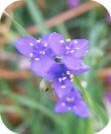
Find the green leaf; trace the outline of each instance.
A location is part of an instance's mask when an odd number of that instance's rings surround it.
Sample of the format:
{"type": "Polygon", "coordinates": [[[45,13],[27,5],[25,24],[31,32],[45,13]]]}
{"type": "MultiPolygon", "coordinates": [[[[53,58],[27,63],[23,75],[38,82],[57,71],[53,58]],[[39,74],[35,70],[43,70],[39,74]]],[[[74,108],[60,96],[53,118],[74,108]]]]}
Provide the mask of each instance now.
{"type": "Polygon", "coordinates": [[[5,15],[11,20],[19,34],[23,36],[30,36],[20,24],[13,18],[6,12],[5,11],[5,15]]]}
{"type": "Polygon", "coordinates": [[[50,32],[46,26],[45,27],[44,20],[42,14],[39,9],[37,5],[37,4],[34,3],[34,0],[26,0],[27,7],[31,16],[33,20],[40,30],[41,35],[43,35],[49,32],[50,32]]]}

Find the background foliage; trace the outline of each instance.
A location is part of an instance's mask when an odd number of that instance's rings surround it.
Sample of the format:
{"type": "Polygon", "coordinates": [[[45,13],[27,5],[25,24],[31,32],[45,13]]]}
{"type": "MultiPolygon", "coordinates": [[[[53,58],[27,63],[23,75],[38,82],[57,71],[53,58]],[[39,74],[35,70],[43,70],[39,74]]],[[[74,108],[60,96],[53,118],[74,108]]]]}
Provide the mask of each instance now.
{"type": "MultiPolygon", "coordinates": [[[[110,29],[111,31],[110,19],[107,19],[107,15],[106,10],[100,7],[97,7],[86,12],[80,15],[60,24],[50,28],[47,27],[44,22],[49,19],[65,11],[71,10],[68,6],[66,0],[26,0],[24,4],[13,10],[13,17],[4,16],[0,24],[1,27],[5,26],[5,33],[1,28],[0,37],[0,100],[0,111],[2,114],[3,119],[9,128],[21,134],[74,134],[90,134],[95,131],[100,130],[103,126],[107,124],[107,116],[106,109],[104,103],[104,93],[108,87],[109,90],[108,82],[106,82],[110,76],[111,73],[107,73],[107,68],[110,69],[111,60],[110,51],[111,49],[110,44],[111,40],[110,29]],[[56,97],[53,94],[52,90],[48,84],[48,91],[45,87],[40,88],[41,79],[34,75],[29,69],[27,64],[27,60],[18,53],[17,52],[13,45],[13,41],[19,37],[17,36],[23,36],[27,34],[24,29],[28,30],[28,34],[32,34],[32,32],[35,37],[39,38],[46,33],[55,31],[63,34],[67,38],[85,38],[89,40],[89,50],[88,55],[84,58],[85,62],[91,67],[91,70],[75,79],[74,81],[80,90],[85,90],[91,97],[95,104],[95,110],[93,106],[91,117],[87,119],[81,119],[75,116],[71,113],[61,115],[57,115],[53,113],[54,102],[56,101],[56,97]],[[35,32],[29,28],[35,25],[39,28],[39,33],[35,32]]],[[[84,4],[90,2],[87,0],[81,0],[80,6],[84,4]]],[[[10,7],[10,15],[12,12],[13,7],[10,7]]]]}

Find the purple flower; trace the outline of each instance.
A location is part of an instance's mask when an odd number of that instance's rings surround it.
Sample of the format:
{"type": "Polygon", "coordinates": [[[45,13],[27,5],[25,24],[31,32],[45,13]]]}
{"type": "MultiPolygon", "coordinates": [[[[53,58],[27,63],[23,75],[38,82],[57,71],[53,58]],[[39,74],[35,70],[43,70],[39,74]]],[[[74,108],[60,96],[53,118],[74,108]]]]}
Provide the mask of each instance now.
{"type": "Polygon", "coordinates": [[[83,63],[84,62],[80,59],[86,54],[88,47],[88,41],[84,39],[75,39],[68,42],[69,41],[65,41],[64,37],[61,34],[54,32],[55,33],[47,34],[40,40],[36,40],[35,38],[31,37],[25,37],[18,39],[15,43],[15,45],[18,51],[22,53],[25,56],[31,59],[31,68],[38,76],[45,77],[52,66],[58,61],[59,61],[59,63],[65,64],[68,69],[73,71],[73,74],[79,74],[89,70],[89,67],[83,63]]]}
{"type": "Polygon", "coordinates": [[[55,107],[54,111],[57,113],[65,113],[69,111],[71,111],[76,115],[82,118],[87,118],[89,115],[89,110],[80,93],[75,89],[73,89],[69,94],[59,99],[56,104],[55,107]]]}
{"type": "Polygon", "coordinates": [[[85,65],[81,59],[86,54],[88,50],[88,40],[84,39],[74,39],[70,41],[65,40],[63,36],[61,34],[57,33],[54,32],[54,33],[49,34],[47,37],[47,41],[49,45],[52,50],[56,55],[56,58],[58,58],[60,62],[66,65],[67,67],[68,68],[73,71],[74,74],[79,74],[89,70],[89,66],[85,65]]]}
{"type": "Polygon", "coordinates": [[[68,3],[69,8],[73,8],[78,6],[80,4],[80,0],[67,0],[67,5],[68,3]]]}
{"type": "Polygon", "coordinates": [[[62,113],[66,112],[71,110],[74,113],[79,116],[84,118],[88,116],[89,112],[87,106],[83,100],[79,92],[73,88],[72,79],[73,81],[73,75],[82,73],[90,69],[89,68],[89,67],[83,63],[82,58],[87,53],[88,49],[88,41],[85,39],[81,39],[65,40],[63,36],[60,34],[55,32],[50,34],[46,34],[42,39],[38,40],[30,36],[31,37],[23,37],[17,40],[16,39],[15,45],[17,50],[22,54],[27,57],[31,60],[31,68],[35,73],[37,75],[44,78],[52,83],[52,87],[53,87],[56,94],[59,98],[55,108],[55,112],[62,113]]]}
{"type": "Polygon", "coordinates": [[[47,73],[47,72],[49,69],[55,62],[52,58],[54,56],[52,51],[48,46],[47,42],[45,42],[45,38],[44,36],[43,40],[36,40],[35,38],[31,37],[25,37],[18,39],[15,43],[15,45],[18,51],[24,55],[25,56],[31,59],[31,69],[38,75],[44,77],[47,73]]]}
{"type": "Polygon", "coordinates": [[[66,67],[64,64],[57,63],[53,65],[49,71],[46,79],[51,80],[52,80],[52,86],[54,89],[56,94],[59,98],[68,95],[71,90],[73,86],[71,80],[72,82],[73,76],[72,71],[67,68],[66,67]]]}

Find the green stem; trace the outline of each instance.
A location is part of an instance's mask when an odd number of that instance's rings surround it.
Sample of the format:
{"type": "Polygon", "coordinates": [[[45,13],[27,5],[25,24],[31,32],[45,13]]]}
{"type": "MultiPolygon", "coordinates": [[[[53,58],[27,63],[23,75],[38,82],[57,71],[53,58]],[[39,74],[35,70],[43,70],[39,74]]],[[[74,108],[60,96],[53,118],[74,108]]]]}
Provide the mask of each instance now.
{"type": "Polygon", "coordinates": [[[14,19],[6,12],[5,11],[5,15],[11,20],[14,25],[14,26],[19,34],[23,36],[30,36],[20,24],[14,19]]]}
{"type": "Polygon", "coordinates": [[[63,134],[70,134],[70,131],[68,126],[66,122],[62,122],[62,126],[63,134]]]}
{"type": "MultiPolygon", "coordinates": [[[[8,85],[6,81],[2,80],[0,80],[0,85],[1,89],[5,89],[6,90],[2,90],[2,94],[8,96],[15,101],[20,104],[24,106],[27,106],[29,108],[40,111],[42,113],[51,119],[59,126],[61,126],[61,131],[62,129],[63,134],[68,134],[69,132],[69,130],[66,122],[65,122],[61,119],[59,117],[46,107],[37,101],[28,97],[24,96],[21,96],[14,93],[10,91],[10,87],[8,85]]],[[[8,110],[12,110],[13,107],[9,107],[11,108],[7,107],[1,106],[1,110],[0,108],[1,111],[8,110]]],[[[24,115],[24,111],[23,114],[22,111],[17,108],[15,109],[22,114],[24,115]]]]}
{"type": "Polygon", "coordinates": [[[86,123],[85,128],[85,134],[93,134],[94,133],[92,124],[92,120],[90,118],[86,120],[85,125],[86,123]]]}
{"type": "Polygon", "coordinates": [[[59,24],[61,25],[57,25],[56,27],[58,31],[59,32],[63,35],[64,35],[65,38],[69,38],[69,35],[67,30],[64,24],[59,24]]]}
{"type": "Polygon", "coordinates": [[[16,112],[22,115],[26,115],[25,114],[23,111],[23,109],[22,111],[19,107],[15,106],[9,106],[0,104],[0,113],[9,112],[16,112]]]}
{"type": "Polygon", "coordinates": [[[55,114],[44,106],[40,104],[40,103],[36,101],[36,102],[33,100],[25,96],[22,97],[22,96],[16,94],[9,91],[5,91],[3,92],[5,96],[6,95],[7,95],[13,99],[13,100],[18,102],[18,103],[28,107],[32,109],[38,110],[44,114],[45,115],[52,119],[56,124],[62,127],[61,130],[62,128],[63,134],[67,134],[68,128],[66,132],[66,130],[66,129],[63,128],[67,128],[66,124],[66,123],[62,121],[63,120],[58,117],[56,116],[58,115],[53,115],[55,114]]]}
{"type": "Polygon", "coordinates": [[[12,91],[3,91],[4,95],[8,95],[9,96],[14,100],[20,103],[21,104],[34,109],[41,111],[44,115],[48,116],[57,122],[61,122],[61,120],[58,120],[60,119],[55,116],[54,115],[51,111],[44,106],[43,107],[40,103],[36,102],[33,100],[25,96],[21,96],[11,92],[12,91]]]}
{"type": "Polygon", "coordinates": [[[108,119],[105,113],[101,107],[100,105],[99,105],[95,102],[94,102],[89,94],[81,85],[79,80],[75,75],[74,80],[75,82],[81,92],[83,96],[83,97],[88,105],[92,112],[96,111],[97,114],[99,118],[103,124],[104,125],[106,125],[108,123],[108,119]]]}
{"type": "Polygon", "coordinates": [[[49,32],[50,32],[46,26],[45,27],[44,20],[42,14],[39,9],[37,5],[38,4],[35,4],[34,0],[26,0],[27,6],[29,10],[29,12],[33,20],[40,30],[41,35],[43,35],[49,32]]]}

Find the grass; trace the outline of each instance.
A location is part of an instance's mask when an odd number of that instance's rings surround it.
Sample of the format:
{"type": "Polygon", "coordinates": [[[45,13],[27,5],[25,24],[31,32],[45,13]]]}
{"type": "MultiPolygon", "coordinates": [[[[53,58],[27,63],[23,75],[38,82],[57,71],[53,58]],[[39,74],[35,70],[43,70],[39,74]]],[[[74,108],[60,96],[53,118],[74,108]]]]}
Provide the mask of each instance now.
{"type": "MultiPolygon", "coordinates": [[[[54,98],[51,97],[52,91],[50,88],[47,92],[42,92],[39,88],[39,84],[40,80],[37,76],[33,75],[29,75],[29,78],[17,80],[7,80],[0,77],[0,94],[1,92],[0,99],[2,101],[7,97],[12,103],[8,106],[5,104],[0,104],[0,113],[2,113],[6,124],[12,129],[20,133],[23,129],[28,134],[72,134],[72,132],[78,134],[92,134],[97,130],[102,123],[102,127],[107,124],[108,121],[106,112],[104,107],[103,100],[104,100],[103,93],[105,88],[102,83],[100,79],[96,75],[96,71],[102,68],[106,65],[106,66],[110,66],[109,62],[110,60],[110,56],[105,56],[106,52],[106,47],[107,49],[110,39],[110,27],[108,23],[107,24],[104,15],[103,17],[104,10],[100,9],[94,9],[78,17],[68,21],[49,29],[45,24],[44,20],[50,17],[55,15],[55,13],[60,13],[60,11],[68,10],[68,8],[65,4],[65,0],[60,2],[61,7],[56,5],[56,12],[54,6],[55,0],[47,0],[46,11],[40,9],[40,6],[36,4],[34,0],[27,0],[25,6],[15,10],[13,18],[9,16],[10,21],[12,22],[12,26],[7,35],[9,37],[14,41],[19,36],[26,36],[31,35],[25,31],[25,26],[28,24],[32,25],[32,23],[39,28],[40,32],[35,34],[34,37],[39,37],[49,32],[54,31],[62,33],[66,38],[70,37],[73,38],[77,37],[78,38],[87,38],[89,41],[89,51],[87,55],[84,59],[85,63],[91,66],[91,70],[84,74],[79,76],[79,78],[75,76],[74,82],[83,95],[84,99],[88,104],[90,108],[91,112],[90,118],[86,119],[82,119],[77,117],[71,113],[61,115],[57,115],[53,112],[54,104],[54,98]],[[22,120],[18,125],[14,125],[13,123],[9,122],[8,118],[4,115],[8,112],[12,112],[12,111],[17,113],[21,116],[22,120]],[[87,86],[85,90],[81,85],[81,81],[87,81],[87,86]],[[94,125],[95,121],[98,125],[97,129],[94,125]],[[14,90],[19,87],[19,91],[14,90]],[[23,15],[27,12],[27,14],[23,15]]],[[[5,44],[2,49],[6,52],[17,54],[12,42],[7,42],[6,46],[5,44]],[[11,52],[7,45],[10,45],[11,49],[11,52]]],[[[18,61],[14,62],[13,68],[17,71],[19,63],[18,64],[19,58],[18,61]]],[[[7,68],[10,69],[11,63],[9,60],[7,68]]],[[[6,66],[5,60],[2,64],[6,66]]],[[[59,3],[59,0],[58,1],[55,3],[59,3]]]]}

